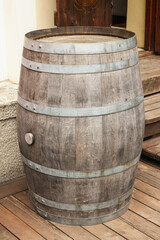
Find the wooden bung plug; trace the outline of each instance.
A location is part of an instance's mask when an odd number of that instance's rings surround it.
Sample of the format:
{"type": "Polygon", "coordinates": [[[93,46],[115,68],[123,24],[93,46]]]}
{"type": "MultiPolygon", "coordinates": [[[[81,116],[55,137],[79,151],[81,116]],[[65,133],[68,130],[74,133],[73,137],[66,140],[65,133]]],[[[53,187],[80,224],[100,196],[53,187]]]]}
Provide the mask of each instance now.
{"type": "Polygon", "coordinates": [[[25,140],[28,145],[32,145],[34,141],[34,137],[32,133],[26,133],[25,136],[25,140]]]}

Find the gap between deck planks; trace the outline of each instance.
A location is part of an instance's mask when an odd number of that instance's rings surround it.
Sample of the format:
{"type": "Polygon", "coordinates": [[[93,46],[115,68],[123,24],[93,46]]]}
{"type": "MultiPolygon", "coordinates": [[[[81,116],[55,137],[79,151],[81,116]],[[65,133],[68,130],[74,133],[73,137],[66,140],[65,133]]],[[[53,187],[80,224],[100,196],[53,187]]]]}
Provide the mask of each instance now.
{"type": "MultiPolygon", "coordinates": [[[[147,179],[145,180],[144,181],[149,183],[150,185],[155,187],[159,189],[160,189],[160,169],[157,169],[154,167],[145,163],[141,162],[141,164],[139,164],[137,174],[137,178],[143,178],[144,175],[144,179],[147,179]]],[[[159,162],[157,162],[157,165],[159,165],[159,162]]]]}

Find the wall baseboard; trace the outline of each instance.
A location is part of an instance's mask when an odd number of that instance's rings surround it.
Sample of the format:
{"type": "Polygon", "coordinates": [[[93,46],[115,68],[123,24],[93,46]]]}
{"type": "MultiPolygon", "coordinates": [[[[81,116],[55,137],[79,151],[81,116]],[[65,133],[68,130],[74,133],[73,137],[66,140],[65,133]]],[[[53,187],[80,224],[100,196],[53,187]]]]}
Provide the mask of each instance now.
{"type": "Polygon", "coordinates": [[[0,185],[0,199],[1,199],[10,195],[13,194],[23,191],[27,190],[28,188],[26,178],[27,177],[23,176],[22,177],[14,179],[6,183],[0,185]]]}

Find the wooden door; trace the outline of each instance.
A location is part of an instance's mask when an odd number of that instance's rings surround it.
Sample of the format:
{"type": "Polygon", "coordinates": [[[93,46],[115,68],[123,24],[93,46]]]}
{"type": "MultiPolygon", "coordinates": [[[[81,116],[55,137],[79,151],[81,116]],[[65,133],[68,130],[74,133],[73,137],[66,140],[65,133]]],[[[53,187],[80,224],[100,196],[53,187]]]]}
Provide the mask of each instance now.
{"type": "Polygon", "coordinates": [[[146,0],[146,19],[145,36],[145,50],[148,50],[153,51],[159,54],[160,54],[160,0],[146,0]]]}
{"type": "Polygon", "coordinates": [[[61,0],[57,0],[56,2],[57,10],[55,14],[55,25],[59,27],[66,26],[111,26],[112,20],[112,0],[61,0]]]}
{"type": "Polygon", "coordinates": [[[156,17],[155,32],[155,52],[160,54],[160,0],[157,0],[156,11],[156,17]]]}

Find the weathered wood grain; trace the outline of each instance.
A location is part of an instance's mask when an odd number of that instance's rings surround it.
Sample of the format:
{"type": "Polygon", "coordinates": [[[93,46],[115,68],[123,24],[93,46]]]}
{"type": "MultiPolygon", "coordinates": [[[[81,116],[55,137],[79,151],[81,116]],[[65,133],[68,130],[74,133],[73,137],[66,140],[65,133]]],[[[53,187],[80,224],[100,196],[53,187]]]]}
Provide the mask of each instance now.
{"type": "Polygon", "coordinates": [[[157,178],[152,175],[150,175],[146,173],[141,170],[137,170],[136,177],[138,179],[144,182],[149,184],[154,187],[160,189],[160,186],[158,181],[157,183],[157,178]]]}
{"type": "Polygon", "coordinates": [[[146,194],[136,189],[133,191],[133,195],[132,197],[136,200],[137,200],[142,203],[157,211],[158,212],[160,212],[160,201],[150,196],[149,196],[146,194]]]}
{"type": "Polygon", "coordinates": [[[145,128],[145,132],[144,136],[145,138],[151,136],[153,136],[160,133],[160,117],[159,119],[160,113],[160,94],[158,93],[157,93],[150,96],[145,97],[144,101],[145,111],[145,121],[146,125],[145,128]]]}
{"type": "Polygon", "coordinates": [[[1,205],[0,204],[0,209],[1,213],[0,216],[0,220],[1,224],[14,234],[17,238],[24,240],[32,239],[35,240],[42,240],[46,239],[44,238],[39,234],[36,232],[26,224],[4,207],[1,205]]]}
{"type": "Polygon", "coordinates": [[[54,223],[55,226],[62,231],[68,235],[73,239],[78,240],[84,239],[85,240],[96,240],[100,238],[95,236],[94,235],[83,228],[79,226],[69,226],[56,223],[54,223]]]}
{"type": "Polygon", "coordinates": [[[143,204],[138,201],[137,201],[134,199],[132,199],[130,206],[130,210],[131,210],[135,212],[139,215],[150,221],[155,224],[159,226],[160,226],[160,220],[159,222],[160,217],[160,213],[143,204]]]}
{"type": "Polygon", "coordinates": [[[36,189],[36,193],[41,196],[57,202],[75,204],[82,204],[104,202],[108,200],[114,199],[123,194],[127,192],[132,186],[134,182],[136,166],[134,168],[124,172],[117,174],[116,178],[113,178],[113,176],[104,177],[95,179],[93,178],[87,180],[85,179],[71,179],[63,178],[65,179],[49,176],[42,176],[45,175],[35,172],[34,177],[28,177],[34,172],[26,167],[27,175],[27,179],[31,189],[34,192],[36,189]],[[42,182],[39,182],[41,179],[42,177],[42,182]],[[111,184],[112,188],[109,187],[111,184]],[[40,188],[40,183],[42,184],[40,188]],[[52,189],[49,187],[52,186],[52,189]],[[96,185],[95,183],[96,180],[96,185]]]}
{"type": "Polygon", "coordinates": [[[134,187],[142,192],[146,193],[150,196],[156,198],[154,199],[160,200],[160,190],[156,188],[152,187],[154,186],[149,185],[149,183],[146,183],[138,179],[136,179],[134,187]]]}
{"type": "Polygon", "coordinates": [[[3,200],[0,200],[0,203],[11,212],[14,214],[16,211],[16,216],[20,219],[26,224],[32,228],[35,232],[37,232],[43,237],[48,240],[67,240],[71,239],[56,228],[47,221],[42,218],[35,213],[35,212],[31,210],[15,198],[11,196],[11,197],[4,198],[3,200]]]}
{"type": "Polygon", "coordinates": [[[155,122],[159,122],[160,120],[160,108],[156,108],[158,109],[155,109],[145,113],[145,120],[146,124],[150,124],[155,122]]]}
{"type": "Polygon", "coordinates": [[[90,226],[86,226],[82,227],[84,228],[88,231],[94,234],[94,235],[102,240],[110,239],[111,240],[119,240],[126,239],[124,238],[117,233],[111,230],[111,229],[104,225],[100,224],[98,225],[90,226]]]}
{"type": "Polygon", "coordinates": [[[150,110],[155,110],[160,108],[160,102],[155,102],[155,103],[148,105],[145,106],[145,112],[152,111],[150,110]]]}
{"type": "Polygon", "coordinates": [[[160,236],[160,234],[159,227],[143,217],[140,216],[134,212],[129,210],[120,218],[124,221],[129,224],[134,228],[145,234],[152,239],[159,240],[160,236]]]}
{"type": "Polygon", "coordinates": [[[56,8],[57,10],[55,14],[55,22],[56,26],[60,27],[65,26],[111,26],[112,19],[111,0],[91,0],[85,1],[73,0],[75,1],[66,0],[62,1],[58,0],[56,2],[56,8]]]}
{"type": "Polygon", "coordinates": [[[154,93],[156,94],[153,94],[149,96],[145,97],[144,102],[145,107],[148,107],[146,106],[150,105],[154,103],[158,103],[160,100],[160,94],[158,93],[154,93]]]}
{"type": "Polygon", "coordinates": [[[150,166],[147,164],[141,161],[140,161],[138,165],[138,169],[144,172],[144,173],[148,173],[148,175],[151,175],[158,178],[159,180],[160,178],[160,170],[159,169],[154,167],[155,166],[150,166]]]}
{"type": "Polygon", "coordinates": [[[145,138],[149,137],[154,136],[160,133],[160,122],[159,121],[151,124],[146,125],[145,127],[145,131],[144,138],[145,138]]]}
{"type": "Polygon", "coordinates": [[[0,224],[0,235],[3,240],[16,240],[19,238],[17,238],[4,227],[0,224]]]}
{"type": "Polygon", "coordinates": [[[160,57],[155,55],[151,55],[149,56],[145,56],[147,57],[140,58],[140,66],[142,79],[143,89],[144,95],[146,96],[151,94],[160,92],[160,71],[159,67],[160,61],[160,57]]]}
{"type": "MultiPolygon", "coordinates": [[[[120,165],[128,164],[129,161],[133,160],[140,154],[144,132],[144,107],[142,102],[140,105],[132,109],[104,116],[68,118],[43,115],[30,112],[18,106],[17,118],[18,126],[18,136],[21,153],[28,159],[43,166],[55,169],[69,171],[92,171],[113,168],[120,165]],[[27,144],[24,137],[26,133],[32,133],[34,137],[34,142],[31,146],[27,144]]],[[[65,74],[45,73],[30,70],[22,65],[19,90],[19,96],[28,101],[40,105],[59,108],[87,108],[100,107],[117,103],[123,103],[142,95],[142,86],[139,67],[139,63],[134,66],[116,71],[92,74],[65,74]]],[[[101,177],[88,179],[72,179],[55,177],[40,173],[25,166],[25,170],[28,184],[31,190],[44,198],[61,203],[76,204],[81,204],[105,202],[119,197],[130,190],[134,184],[136,165],[123,172],[105,177],[101,177]]],[[[23,55],[26,58],[35,62],[51,64],[72,65],[85,65],[100,64],[117,61],[118,62],[135,57],[137,54],[137,48],[130,50],[108,54],[78,55],[53,54],[36,52],[24,48],[23,55]]],[[[57,216],[81,218],[98,217],[116,211],[129,202],[130,196],[118,205],[108,208],[99,210],[82,212],[61,210],[50,208],[33,200],[34,204],[44,210],[57,216]]],[[[85,35],[87,28],[81,28],[77,29],[59,29],[54,32],[58,35],[65,35],[64,41],[80,41],[82,37],[81,30],[85,35]],[[76,35],[67,37],[72,34],[78,30],[77,40],[76,35]]],[[[97,41],[95,35],[93,38],[93,32],[100,31],[91,28],[87,41],[97,41]]],[[[51,34],[52,30],[46,30],[46,37],[50,37],[50,42],[55,38],[51,34]]],[[[122,36],[121,30],[117,30],[115,42],[122,36]]],[[[108,39],[113,39],[114,34],[110,28],[108,39]]],[[[124,32],[124,38],[130,37],[130,32],[124,32]]],[[[56,37],[56,41],[62,41],[62,37],[56,37]]],[[[38,40],[44,37],[42,31],[38,40]]],[[[36,39],[36,33],[32,33],[32,37],[36,39]]],[[[106,35],[103,28],[102,35],[106,35]]]]}
{"type": "Polygon", "coordinates": [[[150,236],[149,238],[145,233],[143,233],[140,231],[132,227],[132,226],[125,222],[121,219],[120,218],[107,223],[103,223],[114,231],[119,233],[122,236],[129,240],[136,240],[140,239],[151,240],[150,236]]]}

